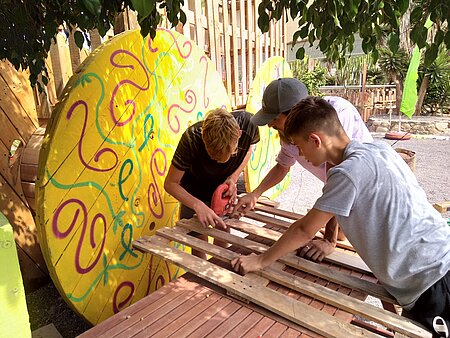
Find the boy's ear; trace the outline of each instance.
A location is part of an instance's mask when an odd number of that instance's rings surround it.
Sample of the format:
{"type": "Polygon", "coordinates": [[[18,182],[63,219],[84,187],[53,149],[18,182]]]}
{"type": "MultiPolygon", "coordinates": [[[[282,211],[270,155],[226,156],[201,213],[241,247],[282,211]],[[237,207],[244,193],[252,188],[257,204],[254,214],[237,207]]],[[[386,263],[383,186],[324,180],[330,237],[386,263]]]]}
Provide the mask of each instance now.
{"type": "Polygon", "coordinates": [[[322,141],[320,137],[321,136],[316,133],[310,133],[309,138],[312,142],[313,141],[316,146],[320,146],[322,142],[322,141]]]}

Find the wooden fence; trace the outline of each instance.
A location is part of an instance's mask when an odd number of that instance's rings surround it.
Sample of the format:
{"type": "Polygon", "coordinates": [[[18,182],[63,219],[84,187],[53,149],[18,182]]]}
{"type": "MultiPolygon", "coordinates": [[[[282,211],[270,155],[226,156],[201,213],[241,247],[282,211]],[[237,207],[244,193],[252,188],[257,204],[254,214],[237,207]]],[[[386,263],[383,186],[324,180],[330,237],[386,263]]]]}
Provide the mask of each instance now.
{"type": "Polygon", "coordinates": [[[362,86],[324,86],[320,88],[321,93],[325,95],[334,95],[342,97],[353,103],[360,113],[365,123],[371,115],[381,114],[385,114],[389,112],[396,111],[396,89],[395,85],[366,85],[364,89],[362,86]]]}
{"type": "MultiPolygon", "coordinates": [[[[253,1],[239,0],[235,1],[219,0],[187,0],[183,8],[187,17],[186,25],[178,25],[175,29],[196,43],[212,60],[221,77],[234,108],[245,104],[254,77],[256,72],[265,60],[273,56],[285,56],[287,35],[284,15],[277,23],[271,23],[269,31],[263,35],[257,25],[259,1],[253,1]]],[[[36,104],[42,118],[49,117],[52,108],[57,102],[67,81],[90,52],[88,49],[79,50],[74,41],[73,34],[69,34],[68,39],[62,29],[51,49],[47,64],[50,74],[50,81],[47,87],[48,96],[36,95],[36,104]]],[[[125,30],[139,29],[135,13],[127,9],[116,21],[115,27],[106,34],[106,39],[125,30]]],[[[97,32],[93,31],[89,33],[92,51],[101,43],[102,39],[97,32]]],[[[170,29],[170,24],[163,16],[162,27],[170,29]]]]}

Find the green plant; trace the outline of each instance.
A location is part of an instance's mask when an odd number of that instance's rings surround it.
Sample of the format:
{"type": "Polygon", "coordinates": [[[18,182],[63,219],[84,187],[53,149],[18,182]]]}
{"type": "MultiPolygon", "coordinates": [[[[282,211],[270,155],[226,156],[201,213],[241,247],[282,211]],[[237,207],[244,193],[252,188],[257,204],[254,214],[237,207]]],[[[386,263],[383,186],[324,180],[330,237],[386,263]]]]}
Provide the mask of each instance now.
{"type": "MultiPolygon", "coordinates": [[[[400,18],[410,9],[410,24],[412,28],[410,35],[411,40],[421,48],[426,47],[427,62],[431,62],[436,58],[438,47],[444,43],[450,49],[450,31],[448,31],[448,23],[450,15],[450,2],[445,0],[417,0],[411,2],[407,0],[367,1],[354,0],[350,1],[335,0],[331,1],[286,0],[262,0],[258,10],[259,14],[258,25],[263,32],[268,31],[270,20],[280,20],[284,12],[289,13],[292,19],[298,22],[298,28],[293,37],[293,45],[299,39],[307,39],[311,46],[318,39],[320,49],[330,60],[345,64],[345,56],[353,50],[356,32],[362,39],[362,46],[364,53],[372,55],[375,62],[378,58],[379,52],[377,47],[387,34],[387,40],[389,48],[393,53],[399,49],[400,35],[400,18]],[[427,30],[424,26],[425,22],[429,16],[437,32],[432,43],[427,43],[427,30]]],[[[302,59],[306,50],[302,47],[297,50],[297,58],[302,59]]]]}
{"type": "Polygon", "coordinates": [[[426,76],[429,82],[423,103],[422,108],[425,112],[430,113],[440,112],[450,114],[450,56],[447,49],[441,47],[438,53],[437,57],[431,65],[426,66],[424,61],[419,70],[419,81],[422,82],[426,76]]]}
{"type": "Polygon", "coordinates": [[[296,60],[290,63],[291,68],[293,73],[293,76],[305,84],[308,89],[310,95],[318,96],[322,95],[319,90],[320,87],[326,84],[326,78],[329,71],[320,63],[316,63],[311,71],[308,68],[309,59],[307,58],[301,60],[296,60]]]}
{"type": "Polygon", "coordinates": [[[408,67],[409,59],[407,53],[402,49],[393,52],[389,49],[385,48],[380,48],[380,57],[378,61],[378,65],[381,70],[387,75],[388,81],[393,82],[398,81],[402,82],[406,74],[408,67]]]}
{"type": "MultiPolygon", "coordinates": [[[[42,73],[47,74],[44,61],[48,54],[52,40],[56,35],[58,27],[64,24],[71,30],[77,29],[74,34],[76,44],[81,49],[87,36],[85,33],[90,30],[97,29],[102,37],[111,28],[117,15],[127,7],[137,11],[142,35],[154,37],[161,18],[158,8],[164,8],[169,22],[173,25],[186,22],[185,13],[180,9],[185,0],[127,0],[123,1],[115,0],[73,0],[69,1],[51,0],[28,0],[24,1],[18,0],[1,0],[0,6],[0,59],[7,59],[17,68],[30,69],[30,81],[32,85],[37,83],[38,76],[42,73]]],[[[45,74],[42,78],[43,84],[48,83],[45,74]]]]}

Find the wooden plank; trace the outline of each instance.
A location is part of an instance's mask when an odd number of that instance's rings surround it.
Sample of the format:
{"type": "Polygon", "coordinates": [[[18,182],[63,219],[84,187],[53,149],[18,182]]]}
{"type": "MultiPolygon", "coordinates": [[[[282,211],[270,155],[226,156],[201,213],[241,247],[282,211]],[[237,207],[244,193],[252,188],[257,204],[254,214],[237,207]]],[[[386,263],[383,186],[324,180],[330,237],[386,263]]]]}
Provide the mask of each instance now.
{"type": "Polygon", "coordinates": [[[245,12],[246,14],[245,7],[245,0],[240,0],[239,4],[240,4],[239,8],[240,20],[240,48],[241,70],[241,75],[242,97],[242,103],[245,103],[247,99],[247,66],[246,57],[247,59],[246,53],[252,52],[246,48],[246,38],[248,39],[248,35],[246,36],[246,25],[245,12]]]}
{"type": "Polygon", "coordinates": [[[253,66],[254,66],[253,60],[254,50],[253,46],[254,42],[254,34],[253,11],[254,1],[246,1],[247,7],[246,6],[247,13],[246,15],[247,19],[247,49],[246,47],[247,53],[247,60],[248,70],[247,74],[248,80],[248,87],[250,91],[255,74],[253,70],[254,70],[253,66]]]}
{"type": "Polygon", "coordinates": [[[205,50],[205,46],[204,29],[202,23],[202,13],[201,0],[194,0],[194,14],[195,22],[196,38],[196,42],[199,47],[203,50],[205,50]]]}
{"type": "MultiPolygon", "coordinates": [[[[397,304],[397,302],[382,286],[363,279],[358,278],[342,273],[323,264],[318,264],[296,256],[292,254],[279,259],[279,262],[313,275],[327,280],[362,292],[384,300],[388,302],[397,304]]],[[[245,238],[241,238],[216,229],[202,227],[198,222],[191,219],[192,220],[180,220],[177,225],[193,231],[217,238],[226,242],[257,253],[264,253],[269,247],[265,245],[255,242],[245,238]]]]}
{"type": "Polygon", "coordinates": [[[251,301],[317,333],[321,334],[327,337],[338,337],[347,338],[350,334],[355,336],[374,337],[376,336],[366,330],[358,328],[336,318],[334,318],[278,292],[259,285],[252,285],[246,278],[202,259],[183,252],[168,245],[163,244],[153,238],[149,240],[139,240],[132,243],[136,248],[156,255],[171,262],[196,275],[225,289],[230,290],[251,301]]]}
{"type": "Polygon", "coordinates": [[[17,244],[23,248],[36,262],[43,271],[47,271],[46,266],[39,247],[37,235],[37,231],[33,217],[29,209],[20,199],[0,175],[0,210],[8,219],[14,229],[16,237],[15,237],[17,244]]]}
{"type": "MultiPolygon", "coordinates": [[[[391,329],[408,334],[412,337],[423,337],[427,336],[427,332],[422,329],[403,317],[373,306],[325,287],[294,276],[272,266],[259,273],[265,278],[294,290],[302,293],[341,309],[377,322],[391,329]]],[[[193,247],[198,250],[202,251],[224,261],[229,262],[238,255],[229,251],[188,235],[186,234],[186,230],[181,230],[177,228],[166,228],[158,230],[158,234],[168,239],[193,247]]]]}
{"type": "MultiPolygon", "coordinates": [[[[351,313],[356,314],[383,325],[395,331],[401,332],[417,338],[426,337],[428,333],[407,319],[398,315],[374,306],[354,298],[332,290],[326,287],[295,276],[271,266],[259,272],[263,277],[294,290],[351,313]]],[[[240,255],[186,234],[187,230],[176,228],[163,228],[156,231],[160,236],[191,247],[195,249],[214,256],[219,259],[228,263],[233,259],[240,255]]],[[[150,238],[146,236],[146,241],[150,238]]]]}
{"type": "Polygon", "coordinates": [[[271,207],[278,208],[280,204],[280,202],[269,200],[271,199],[263,198],[259,198],[257,201],[258,205],[259,204],[265,205],[271,207]]]}
{"type": "Polygon", "coordinates": [[[262,63],[261,60],[261,32],[259,28],[257,23],[259,15],[258,11],[258,7],[261,1],[259,0],[258,0],[254,2],[254,18],[255,18],[254,22],[255,42],[255,67],[256,73],[260,68],[262,63]]]}
{"type": "Polygon", "coordinates": [[[34,123],[30,118],[17,99],[11,89],[2,77],[0,77],[0,106],[22,139],[27,142],[37,127],[34,123]]]}
{"type": "MultiPolygon", "coordinates": [[[[343,252],[335,251],[330,254],[324,258],[324,260],[339,265],[355,269],[364,273],[372,273],[371,271],[359,256],[352,256],[343,252]]],[[[255,235],[265,239],[276,241],[282,236],[282,233],[269,229],[252,224],[235,220],[234,219],[227,222],[229,226],[237,230],[245,232],[249,234],[255,235]]],[[[277,226],[281,224],[288,224],[290,223],[279,220],[273,218],[267,217],[269,219],[273,219],[272,224],[277,226]]]]}
{"type": "Polygon", "coordinates": [[[231,70],[231,59],[229,51],[231,50],[231,47],[229,31],[230,27],[229,26],[228,0],[222,0],[223,22],[224,45],[225,51],[224,55],[225,59],[226,83],[226,87],[229,97],[232,97],[232,92],[231,81],[232,77],[231,70]]]}
{"type": "Polygon", "coordinates": [[[36,107],[36,104],[33,93],[33,90],[30,85],[29,78],[29,71],[17,71],[12,64],[7,61],[0,61],[0,75],[8,86],[17,101],[20,105],[24,112],[28,116],[29,122],[35,127],[39,125],[36,107]]]}
{"type": "Polygon", "coordinates": [[[232,55],[233,73],[232,71],[233,85],[232,92],[234,93],[232,105],[235,106],[243,103],[239,97],[239,86],[238,79],[239,75],[238,62],[238,46],[237,35],[235,31],[237,28],[237,16],[236,1],[231,1],[231,19],[232,35],[231,33],[232,39],[232,55]]]}
{"type": "MultiPolygon", "coordinates": [[[[264,212],[272,214],[278,216],[283,217],[294,220],[297,220],[303,217],[305,215],[297,214],[297,213],[281,209],[275,208],[261,204],[258,202],[255,206],[255,210],[264,212]]],[[[250,216],[254,213],[250,212],[249,214],[250,216]]]]}
{"type": "MultiPolygon", "coordinates": [[[[214,27],[213,12],[213,8],[212,1],[207,1],[209,2],[205,2],[207,11],[208,32],[209,42],[209,55],[210,59],[214,62],[216,61],[216,40],[214,27]]],[[[216,65],[216,70],[218,67],[218,65],[216,65]]]]}
{"type": "Polygon", "coordinates": [[[440,212],[441,213],[445,213],[450,210],[450,202],[441,202],[433,204],[434,208],[440,212]]]}
{"type": "Polygon", "coordinates": [[[212,0],[213,24],[214,34],[214,38],[215,48],[216,54],[215,59],[212,59],[216,66],[216,71],[220,74],[220,78],[223,79],[223,75],[224,73],[222,67],[222,56],[224,52],[222,44],[222,40],[220,23],[219,10],[219,0],[212,0]]]}
{"type": "MultiPolygon", "coordinates": [[[[14,164],[10,157],[10,149],[5,146],[1,141],[0,143],[0,175],[7,183],[18,198],[20,198],[22,202],[26,203],[26,199],[23,194],[21,184],[19,172],[19,162],[17,158],[14,164]]],[[[20,149],[16,154],[16,156],[20,156],[20,149]]]]}

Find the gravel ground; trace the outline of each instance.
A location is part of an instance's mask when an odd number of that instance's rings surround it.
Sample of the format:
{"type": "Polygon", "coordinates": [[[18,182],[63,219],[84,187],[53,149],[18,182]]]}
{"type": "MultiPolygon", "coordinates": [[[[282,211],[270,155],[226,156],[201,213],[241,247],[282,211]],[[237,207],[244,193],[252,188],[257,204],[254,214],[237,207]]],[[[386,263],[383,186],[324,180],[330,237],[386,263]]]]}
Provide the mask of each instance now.
{"type": "MultiPolygon", "coordinates": [[[[385,139],[379,136],[375,135],[375,140],[382,140],[394,146],[394,148],[401,148],[413,151],[416,155],[416,164],[415,173],[419,183],[426,193],[430,203],[442,202],[450,200],[450,137],[433,138],[413,139],[398,142],[394,144],[395,141],[385,139]]],[[[312,207],[315,201],[321,194],[321,190],[323,186],[322,182],[298,164],[291,169],[291,182],[289,187],[276,199],[281,203],[280,208],[300,213],[306,213],[308,208],[312,207]]],[[[447,213],[443,215],[450,218],[450,213],[447,213]]]]}
{"type": "MultiPolygon", "coordinates": [[[[427,194],[428,198],[431,203],[450,200],[450,172],[449,168],[450,160],[450,142],[449,138],[443,139],[425,138],[427,139],[413,139],[396,143],[395,147],[404,148],[416,152],[416,168],[415,173],[420,184],[427,194]]],[[[28,308],[32,330],[53,323],[57,329],[64,338],[75,337],[88,329],[90,325],[86,323],[69,308],[58,293],[53,284],[49,284],[40,289],[27,295],[28,308]]],[[[297,164],[291,171],[291,185],[277,199],[281,204],[280,208],[300,213],[306,213],[307,209],[311,207],[320,195],[323,184],[316,178],[297,164]]],[[[395,141],[385,140],[392,145],[395,141]]],[[[450,213],[446,213],[444,217],[450,217],[450,213]]]]}

